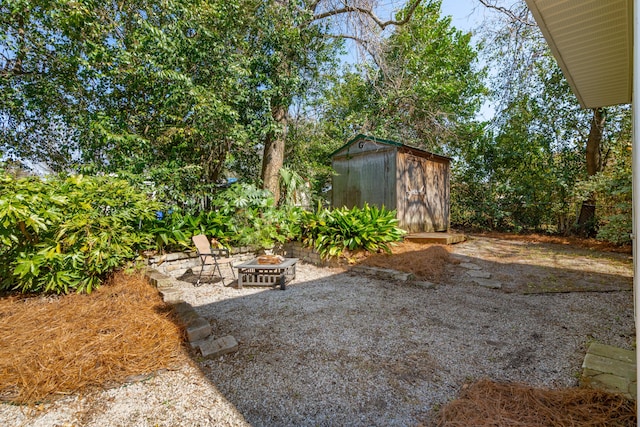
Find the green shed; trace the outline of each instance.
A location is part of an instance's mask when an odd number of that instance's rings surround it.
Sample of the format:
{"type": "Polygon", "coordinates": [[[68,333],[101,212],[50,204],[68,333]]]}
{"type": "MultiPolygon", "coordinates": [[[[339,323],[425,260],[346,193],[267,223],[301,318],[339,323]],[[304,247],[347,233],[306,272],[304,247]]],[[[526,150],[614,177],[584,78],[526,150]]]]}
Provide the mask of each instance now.
{"type": "Polygon", "coordinates": [[[450,222],[450,158],[432,153],[397,142],[359,134],[340,148],[331,154],[332,166],[335,172],[332,182],[332,203],[335,208],[356,206],[361,207],[364,203],[396,210],[400,227],[409,232],[421,232],[448,231],[450,222]]]}

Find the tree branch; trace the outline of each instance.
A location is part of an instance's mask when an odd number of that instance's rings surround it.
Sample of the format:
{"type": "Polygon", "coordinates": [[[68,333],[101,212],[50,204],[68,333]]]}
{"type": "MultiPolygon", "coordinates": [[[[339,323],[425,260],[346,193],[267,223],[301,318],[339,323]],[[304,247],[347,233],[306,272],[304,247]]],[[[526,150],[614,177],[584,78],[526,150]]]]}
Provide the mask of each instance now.
{"type": "Polygon", "coordinates": [[[324,35],[324,37],[335,39],[347,39],[352,40],[366,48],[366,46],[371,42],[363,38],[347,34],[326,34],[328,35],[324,35]]]}
{"type": "Polygon", "coordinates": [[[510,9],[502,6],[498,6],[497,1],[483,0],[478,0],[481,4],[490,9],[496,10],[505,15],[513,22],[517,22],[527,26],[534,27],[538,25],[534,22],[526,18],[529,16],[528,13],[523,16],[519,16],[517,13],[510,9]]]}
{"type": "Polygon", "coordinates": [[[379,28],[383,30],[387,27],[392,25],[395,26],[401,26],[407,23],[411,18],[416,9],[421,2],[421,0],[415,0],[407,10],[407,12],[403,19],[399,20],[390,20],[384,21],[378,17],[372,9],[356,6],[351,6],[347,5],[344,7],[327,11],[313,16],[310,21],[315,21],[334,16],[352,13],[359,13],[368,16],[379,28]]]}
{"type": "Polygon", "coordinates": [[[320,0],[312,0],[307,7],[307,9],[311,11],[315,14],[315,12],[320,2],[320,0]]]}
{"type": "Polygon", "coordinates": [[[375,51],[371,47],[371,41],[364,38],[352,35],[346,34],[329,34],[324,37],[339,39],[347,39],[355,41],[359,45],[363,48],[366,53],[371,57],[377,67],[381,69],[381,64],[378,56],[375,51]]]}

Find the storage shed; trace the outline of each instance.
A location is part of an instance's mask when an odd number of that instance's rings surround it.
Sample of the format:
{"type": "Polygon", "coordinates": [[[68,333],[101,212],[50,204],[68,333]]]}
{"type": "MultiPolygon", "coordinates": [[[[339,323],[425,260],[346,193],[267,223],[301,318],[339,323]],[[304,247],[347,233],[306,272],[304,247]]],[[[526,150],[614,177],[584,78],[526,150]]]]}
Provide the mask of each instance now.
{"type": "Polygon", "coordinates": [[[331,154],[332,166],[336,173],[333,178],[332,193],[332,205],[337,208],[345,206],[349,208],[355,206],[362,207],[364,203],[396,210],[400,227],[409,232],[422,232],[447,231],[450,223],[450,158],[425,151],[397,142],[359,134],[340,148],[331,154]]]}

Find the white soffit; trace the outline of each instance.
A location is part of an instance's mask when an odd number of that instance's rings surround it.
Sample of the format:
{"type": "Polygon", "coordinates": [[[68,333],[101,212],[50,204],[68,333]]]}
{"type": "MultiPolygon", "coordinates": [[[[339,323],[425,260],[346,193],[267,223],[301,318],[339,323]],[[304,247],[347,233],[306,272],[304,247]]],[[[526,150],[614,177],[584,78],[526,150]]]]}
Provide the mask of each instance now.
{"type": "Polygon", "coordinates": [[[525,0],[535,18],[564,74],[583,107],[590,108],[627,103],[631,103],[632,83],[633,12],[633,0],[525,0]]]}

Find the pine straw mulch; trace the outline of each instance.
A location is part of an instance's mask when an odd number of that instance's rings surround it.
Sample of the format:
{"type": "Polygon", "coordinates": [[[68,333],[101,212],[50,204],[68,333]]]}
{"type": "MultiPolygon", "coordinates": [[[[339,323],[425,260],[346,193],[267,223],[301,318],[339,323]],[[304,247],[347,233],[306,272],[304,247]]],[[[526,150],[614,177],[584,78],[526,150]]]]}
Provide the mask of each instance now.
{"type": "Polygon", "coordinates": [[[637,421],[635,407],[635,403],[621,396],[586,388],[574,388],[555,390],[541,389],[519,384],[494,382],[489,380],[480,380],[464,389],[460,398],[451,402],[439,410],[433,425],[437,427],[462,427],[473,426],[477,427],[490,426],[494,427],[521,426],[534,427],[567,426],[596,427],[635,426],[637,421]]]}
{"type": "Polygon", "coordinates": [[[413,273],[417,278],[437,282],[441,281],[446,271],[447,264],[460,262],[450,257],[450,250],[447,246],[424,244],[407,241],[391,245],[392,255],[383,253],[370,255],[359,262],[359,264],[372,267],[388,268],[406,272],[413,273]]]}
{"type": "Polygon", "coordinates": [[[32,404],[59,396],[73,393],[92,387],[107,387],[124,383],[130,377],[154,372],[175,366],[184,354],[182,350],[182,332],[168,307],[163,302],[156,289],[149,284],[141,274],[126,274],[121,272],[114,275],[108,282],[90,294],[73,294],[65,296],[11,296],[0,298],[0,400],[21,404],[32,404]]]}

